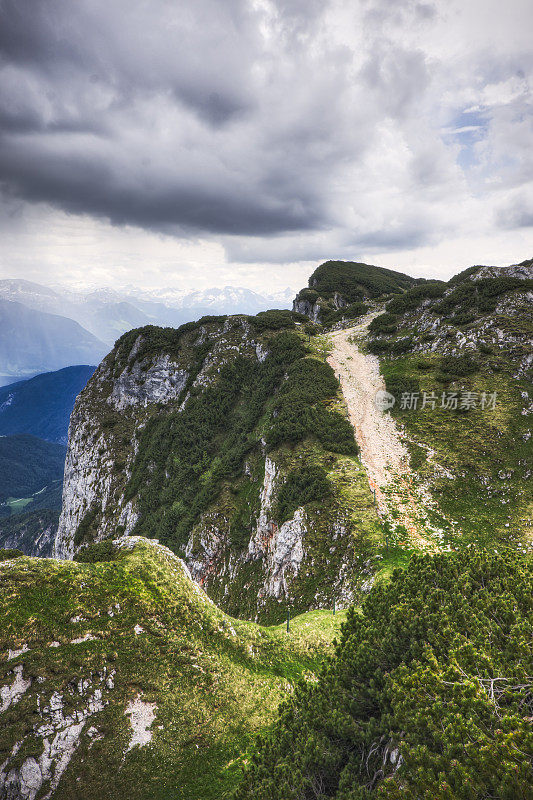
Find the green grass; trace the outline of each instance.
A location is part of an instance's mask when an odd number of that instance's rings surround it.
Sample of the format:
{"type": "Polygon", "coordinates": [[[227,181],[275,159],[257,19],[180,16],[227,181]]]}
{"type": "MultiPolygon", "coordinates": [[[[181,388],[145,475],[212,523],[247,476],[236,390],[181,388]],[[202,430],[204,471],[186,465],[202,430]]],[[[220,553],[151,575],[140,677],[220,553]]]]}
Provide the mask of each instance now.
{"type": "Polygon", "coordinates": [[[18,513],[33,501],[33,497],[28,498],[7,498],[6,503],[10,508],[12,513],[18,513]]]}
{"type": "Polygon", "coordinates": [[[2,655],[0,685],[13,683],[13,665],[23,664],[24,676],[40,677],[26,694],[0,717],[0,762],[6,758],[15,742],[24,742],[9,768],[19,766],[28,755],[40,756],[43,740],[33,734],[41,719],[35,714],[39,695],[41,709],[56,690],[72,710],[85,704],[75,687],[75,681],[92,676],[96,686],[98,673],[115,670],[113,689],[103,689],[105,709],[91,717],[82,734],[80,744],[60,783],[61,800],[112,800],[125,794],[132,800],[206,800],[226,797],[240,776],[240,765],[256,734],[273,722],[279,702],[290,695],[297,681],[314,679],[344,617],[344,612],[314,611],[293,619],[289,635],[283,625],[269,628],[227,617],[186,576],[179,560],[158,546],[141,539],[132,551],[121,551],[113,561],[92,563],[61,562],[20,557],[1,568],[0,601],[0,653],[28,646],[29,650],[10,662],[2,655]],[[124,755],[131,733],[124,712],[126,703],[137,695],[158,705],[151,744],[124,755]],[[92,725],[104,736],[92,744],[86,732],[92,725]],[[72,641],[88,634],[95,638],[75,645],[72,641]],[[144,631],[136,636],[134,625],[140,625],[144,631]]]}
{"type": "Polygon", "coordinates": [[[276,626],[269,627],[268,630],[276,633],[285,633],[288,642],[300,641],[308,641],[310,637],[320,637],[324,636],[333,638],[338,631],[341,624],[345,621],[347,612],[342,609],[336,611],[320,609],[304,613],[290,619],[289,633],[287,633],[286,626],[286,622],[276,626]]]}
{"type": "Polygon", "coordinates": [[[397,387],[412,385],[419,393],[434,391],[440,397],[442,393],[458,392],[459,397],[463,391],[498,393],[495,410],[478,407],[465,413],[456,412],[438,407],[403,411],[396,406],[393,412],[405,431],[411,456],[411,466],[416,470],[419,481],[429,485],[442,513],[431,521],[449,532],[443,543],[456,547],[469,540],[487,545],[493,542],[511,543],[525,533],[523,522],[531,505],[531,489],[525,472],[531,457],[531,443],[527,440],[528,418],[521,413],[523,406],[521,392],[527,390],[526,380],[519,381],[513,376],[514,366],[505,352],[491,354],[477,353],[478,367],[474,373],[460,377],[442,372],[441,357],[433,354],[424,354],[422,367],[420,354],[393,359],[381,359],[381,369],[390,392],[397,387]],[[451,526],[462,532],[459,539],[451,532],[451,526]],[[420,444],[430,448],[433,452],[429,458],[420,444]]]}

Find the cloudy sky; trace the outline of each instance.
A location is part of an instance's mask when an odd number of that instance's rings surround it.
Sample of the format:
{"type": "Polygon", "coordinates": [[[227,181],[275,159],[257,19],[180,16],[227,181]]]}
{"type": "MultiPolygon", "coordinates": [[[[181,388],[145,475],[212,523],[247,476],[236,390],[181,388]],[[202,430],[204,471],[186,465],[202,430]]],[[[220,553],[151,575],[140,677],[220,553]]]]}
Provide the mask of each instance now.
{"type": "Polygon", "coordinates": [[[527,0],[287,0],[0,0],[0,277],[22,277],[46,283],[188,288],[230,284],[265,290],[302,286],[316,264],[329,258],[363,260],[421,275],[445,277],[474,263],[508,264],[533,256],[533,47],[533,4],[527,0]]]}

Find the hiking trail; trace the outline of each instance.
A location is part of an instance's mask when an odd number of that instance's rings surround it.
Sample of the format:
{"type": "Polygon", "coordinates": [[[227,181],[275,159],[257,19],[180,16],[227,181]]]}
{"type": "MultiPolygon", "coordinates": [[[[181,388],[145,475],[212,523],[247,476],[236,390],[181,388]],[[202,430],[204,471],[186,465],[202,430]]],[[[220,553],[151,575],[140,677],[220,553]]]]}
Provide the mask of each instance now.
{"type": "Polygon", "coordinates": [[[375,493],[376,505],[380,517],[391,522],[393,528],[399,525],[404,526],[413,544],[424,549],[433,548],[434,544],[425,538],[427,532],[423,530],[423,519],[425,515],[420,508],[420,500],[416,498],[409,462],[409,454],[401,439],[400,431],[392,415],[379,409],[375,401],[377,392],[385,389],[385,383],[380,373],[378,357],[361,352],[356,343],[366,336],[369,324],[377,313],[372,312],[361,319],[357,325],[334,332],[328,335],[334,348],[327,360],[339,378],[351,423],[360,449],[361,461],[367,472],[370,487],[375,493]]]}

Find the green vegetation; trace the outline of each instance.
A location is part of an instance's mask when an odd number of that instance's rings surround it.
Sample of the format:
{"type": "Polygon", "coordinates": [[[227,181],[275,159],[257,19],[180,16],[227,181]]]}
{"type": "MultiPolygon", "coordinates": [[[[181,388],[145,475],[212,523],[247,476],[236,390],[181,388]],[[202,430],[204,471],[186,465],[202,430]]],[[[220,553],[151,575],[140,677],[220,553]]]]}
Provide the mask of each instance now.
{"type": "Polygon", "coordinates": [[[122,344],[83,393],[79,408],[103,434],[95,454],[95,471],[110,472],[111,490],[107,506],[83,507],[75,540],[76,547],[84,547],[83,559],[86,548],[103,536],[115,537],[125,531],[120,516],[124,501],[131,501],[140,513],[134,533],[156,538],[195,564],[195,576],[218,604],[232,615],[274,623],[284,618],[284,603],[290,600],[295,613],[328,604],[344,590],[356,595],[367,575],[360,577],[376,540],[382,541],[377,518],[362,467],[355,457],[357,450],[337,381],[330,367],[323,362],[331,344],[324,336],[313,336],[308,344],[303,330],[266,328],[259,333],[245,316],[237,316],[182,332],[173,357],[185,383],[178,397],[167,403],[134,404],[118,412],[113,405],[115,354],[125,369],[132,369],[139,346],[154,354],[143,362],[140,376],[130,373],[142,388],[144,373],[155,359],[165,356],[165,349],[155,350],[160,333],[156,330],[130,335],[131,354],[122,344]],[[333,491],[318,502],[314,488],[291,536],[302,537],[303,559],[297,570],[288,555],[274,593],[270,587],[266,536],[284,523],[278,516],[277,499],[289,475],[306,466],[324,469],[333,491]],[[262,514],[262,530],[251,555],[249,541],[256,535],[262,514]],[[268,509],[265,505],[264,487],[269,486],[268,509]],[[270,476],[264,475],[267,456],[270,476]]]}
{"type": "Polygon", "coordinates": [[[394,314],[388,313],[384,313],[374,318],[369,325],[369,332],[374,335],[379,335],[395,333],[397,329],[397,318],[394,314]]]}
{"type": "Polygon", "coordinates": [[[344,319],[357,319],[368,311],[369,306],[362,301],[402,292],[417,283],[415,279],[394,271],[356,262],[328,261],[318,267],[309,279],[309,287],[299,292],[296,301],[319,307],[319,321],[326,326],[330,326],[344,319]]]}
{"type": "Polygon", "coordinates": [[[319,466],[306,466],[290,472],[279,493],[277,504],[277,516],[280,522],[290,519],[298,507],[323,500],[332,494],[333,488],[325,470],[319,466]]]}
{"type": "Polygon", "coordinates": [[[31,688],[0,716],[0,764],[8,757],[15,742],[22,742],[19,752],[10,759],[9,769],[17,769],[28,756],[39,758],[45,748],[44,735],[36,732],[44,722],[38,710],[47,708],[53,695],[62,699],[66,715],[85,711],[96,689],[101,690],[104,709],[90,716],[81,733],[79,744],[62,778],[57,794],[63,800],[114,800],[125,795],[132,800],[220,800],[237,786],[243,756],[257,734],[273,721],[278,703],[291,694],[296,681],[314,680],[324,656],[345,615],[316,611],[293,620],[289,635],[283,626],[268,628],[226,617],[187,576],[178,558],[153,543],[141,540],[130,550],[125,547],[105,562],[82,563],[23,558],[2,569],[0,597],[0,685],[12,685],[14,666],[22,665],[24,678],[33,678],[31,688]],[[155,705],[151,744],[126,751],[132,734],[125,706],[136,697],[155,705]],[[10,661],[6,660],[7,649],[23,649],[23,644],[29,649],[10,661]]]}
{"type": "Polygon", "coordinates": [[[321,304],[320,317],[321,323],[326,326],[330,326],[344,319],[349,320],[354,320],[364,315],[369,310],[369,306],[361,302],[354,302],[337,309],[326,303],[321,304]]]}
{"type": "Polygon", "coordinates": [[[241,472],[244,458],[258,443],[252,434],[265,410],[265,405],[280,382],[288,365],[305,354],[302,342],[295,333],[284,331],[271,339],[270,354],[263,364],[241,356],[221,368],[218,378],[200,393],[190,398],[183,411],[176,410],[150,419],[142,435],[141,444],[127,491],[129,498],[138,493],[141,516],[136,532],[160,539],[175,548],[183,544],[200,514],[216,499],[222,488],[222,482],[241,472]]]}
{"type": "Polygon", "coordinates": [[[525,800],[531,796],[530,758],[533,747],[531,727],[533,658],[531,651],[533,592],[531,564],[517,556],[471,551],[457,556],[413,556],[407,570],[394,572],[391,582],[379,584],[364,603],[362,614],[351,611],[342,631],[342,639],[317,685],[304,685],[282,706],[277,724],[261,738],[234,798],[238,800],[299,800],[310,798],[345,800],[436,800],[468,800],[491,797],[495,800],[525,800]]]}
{"type": "Polygon", "coordinates": [[[379,355],[390,352],[391,348],[391,344],[389,341],[382,339],[374,339],[368,341],[366,345],[368,352],[375,355],[379,355]]]}
{"type": "Polygon", "coordinates": [[[473,321],[478,315],[494,312],[499,301],[503,295],[516,290],[531,290],[533,286],[533,280],[527,280],[505,276],[494,278],[486,278],[474,281],[467,278],[453,284],[455,288],[443,300],[432,307],[433,313],[460,321],[469,316],[473,321]]]}
{"type": "Polygon", "coordinates": [[[443,297],[448,288],[453,289],[439,302],[430,304],[430,308],[436,314],[443,316],[459,326],[469,324],[481,314],[494,312],[498,302],[504,294],[517,290],[531,290],[533,281],[506,276],[476,280],[469,279],[480,267],[472,267],[451,279],[448,284],[438,281],[430,281],[409,289],[399,296],[392,299],[386,306],[388,314],[402,315],[417,310],[425,300],[437,300],[443,297]]]}
{"type": "Polygon", "coordinates": [[[98,506],[95,501],[86,511],[79,524],[74,536],[74,543],[75,547],[91,542],[96,533],[96,526],[98,510],[98,506]]]}
{"type": "Polygon", "coordinates": [[[0,548],[0,562],[7,561],[16,558],[18,558],[24,555],[22,551],[18,549],[4,549],[0,548]]]}
{"type": "Polygon", "coordinates": [[[446,289],[446,283],[439,281],[427,281],[408,289],[401,295],[388,302],[386,307],[388,312],[392,314],[401,315],[418,308],[424,300],[442,297],[446,289]]]}
{"type": "Polygon", "coordinates": [[[402,291],[412,286],[416,281],[411,277],[398,272],[362,263],[341,261],[327,261],[321,265],[314,271],[309,280],[309,286],[322,297],[329,298],[338,293],[349,303],[359,301],[367,297],[378,297],[384,294],[402,291]]]}
{"type": "MultiPolygon", "coordinates": [[[[327,451],[349,454],[357,452],[351,427],[341,414],[325,406],[337,396],[338,383],[329,365],[307,357],[301,337],[291,331],[284,330],[271,336],[268,341],[269,354],[263,363],[241,356],[223,366],[211,384],[191,397],[182,411],[172,410],[149,419],[142,434],[139,450],[126,491],[128,499],[137,495],[141,516],[135,532],[160,540],[176,550],[183,546],[200,517],[217,499],[231,481],[237,481],[242,474],[245,459],[254,456],[262,434],[270,451],[287,442],[294,444],[310,436],[316,438],[327,451]]],[[[232,520],[232,544],[238,548],[247,544],[254,519],[244,516],[241,509],[232,520]]],[[[270,330],[290,312],[265,312],[259,325],[267,318],[270,330]]],[[[77,533],[77,542],[90,541],[87,535],[93,521],[89,510],[89,522],[83,521],[77,533]]],[[[205,341],[196,363],[201,363],[210,344],[205,341]]],[[[246,497],[243,503],[249,507],[251,498],[246,497]]]]}
{"type": "Polygon", "coordinates": [[[76,561],[80,563],[92,563],[110,561],[115,559],[117,555],[117,552],[112,540],[107,540],[89,545],[80,549],[76,556],[76,561]]]}
{"type": "Polygon", "coordinates": [[[0,387],[0,435],[4,436],[23,433],[30,434],[50,442],[67,443],[69,420],[76,397],[84,387],[94,371],[93,366],[71,366],[59,370],[38,375],[33,378],[5,386],[0,387]]]}
{"type": "Polygon", "coordinates": [[[273,419],[265,437],[268,448],[273,449],[283,443],[300,441],[307,436],[315,436],[327,450],[348,455],[357,453],[353,430],[348,421],[336,411],[329,411],[323,404],[337,395],[338,384],[333,371],[330,366],[315,359],[299,359],[288,371],[287,378],[282,385],[274,403],[273,419]]]}
{"type": "Polygon", "coordinates": [[[256,315],[247,317],[248,321],[257,332],[262,332],[266,330],[272,330],[291,329],[295,327],[295,321],[307,321],[307,317],[294,313],[289,310],[268,310],[270,311],[260,312],[256,315]]]}
{"type": "Polygon", "coordinates": [[[119,338],[115,344],[114,353],[114,375],[117,376],[127,364],[130,357],[138,361],[142,361],[164,353],[174,357],[179,357],[183,353],[185,337],[189,334],[198,332],[201,328],[215,324],[221,325],[228,319],[227,315],[214,316],[208,315],[197,320],[185,323],[178,328],[162,327],[150,325],[130,330],[119,338]],[[133,348],[138,339],[139,345],[135,352],[133,348]]]}
{"type": "Polygon", "coordinates": [[[438,362],[440,370],[450,376],[463,377],[473,374],[479,370],[479,363],[470,355],[465,354],[457,356],[442,356],[438,362]]]}
{"type": "Polygon", "coordinates": [[[433,523],[445,531],[444,541],[458,546],[461,541],[512,543],[524,529],[524,520],[531,516],[531,485],[526,476],[531,457],[531,445],[527,434],[530,426],[527,415],[521,414],[525,404],[521,393],[529,391],[527,376],[516,379],[516,365],[505,350],[486,354],[479,351],[474,355],[442,356],[426,353],[420,370],[420,355],[382,358],[381,368],[387,387],[397,401],[392,413],[400,417],[409,449],[415,454],[418,442],[434,452],[430,460],[417,463],[417,480],[430,487],[443,515],[435,515],[433,523]],[[402,393],[418,393],[417,407],[401,409],[402,393]],[[469,391],[474,402],[469,405],[461,401],[469,391]],[[447,397],[455,393],[456,401],[445,407],[447,397]],[[461,533],[453,534],[453,524],[461,533]],[[424,406],[424,391],[428,400],[424,406]]]}
{"type": "Polygon", "coordinates": [[[0,437],[0,503],[8,498],[29,498],[48,484],[62,480],[66,448],[62,445],[45,441],[27,434],[16,434],[16,435],[0,437]]]}

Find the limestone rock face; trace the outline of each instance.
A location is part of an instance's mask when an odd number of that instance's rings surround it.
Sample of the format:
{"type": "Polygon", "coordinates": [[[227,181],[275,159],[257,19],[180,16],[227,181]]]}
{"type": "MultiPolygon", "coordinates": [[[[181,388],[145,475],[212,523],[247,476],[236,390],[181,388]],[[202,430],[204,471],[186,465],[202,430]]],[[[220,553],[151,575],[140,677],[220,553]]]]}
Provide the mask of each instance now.
{"type": "Polygon", "coordinates": [[[54,556],[63,559],[73,558],[77,545],[75,535],[84,518],[97,509],[95,542],[113,535],[118,531],[130,533],[136,523],[138,515],[134,505],[125,499],[123,490],[138,446],[136,433],[143,424],[142,411],[150,405],[175,403],[184,389],[189,373],[167,354],[163,354],[148,362],[138,361],[136,357],[140,344],[140,336],[131,350],[127,364],[118,375],[114,374],[116,366],[110,355],[98,368],[85,391],[78,397],[71,418],[69,429],[69,443],[65,467],[61,516],[53,550],[54,556]],[[107,410],[121,413],[124,430],[120,444],[121,458],[117,453],[117,423],[113,417],[106,418],[107,410]]]}
{"type": "Polygon", "coordinates": [[[502,276],[523,279],[533,279],[533,264],[514,265],[506,267],[485,266],[479,269],[472,277],[473,281],[489,278],[497,278],[502,276]]]}
{"type": "MultiPolygon", "coordinates": [[[[20,765],[15,760],[25,740],[15,743],[7,757],[0,766],[0,796],[6,800],[35,800],[38,794],[45,800],[53,796],[61,778],[79,745],[81,735],[89,719],[104,709],[109,702],[109,692],[113,687],[113,672],[104,667],[102,671],[90,675],[67,687],[69,698],[55,690],[45,705],[39,704],[32,736],[43,744],[40,756],[28,756],[20,765]],[[73,697],[78,707],[72,711],[73,697]],[[45,794],[39,793],[46,783],[45,794]]],[[[8,692],[3,691],[1,711],[19,702],[32,683],[32,679],[24,679],[22,665],[14,668],[15,680],[8,692]]]]}
{"type": "Polygon", "coordinates": [[[0,549],[17,549],[30,556],[47,558],[52,555],[58,527],[58,512],[47,510],[39,512],[34,512],[28,517],[22,517],[19,521],[16,517],[8,518],[8,523],[4,526],[0,525],[0,549]]]}
{"type": "Polygon", "coordinates": [[[272,507],[276,488],[276,465],[268,456],[265,460],[265,475],[261,495],[261,506],[255,534],[250,541],[247,554],[253,559],[262,559],[264,564],[263,594],[278,599],[288,594],[289,585],[287,580],[297,576],[304,556],[304,540],[307,528],[304,509],[297,509],[292,519],[283,523],[279,528],[272,518],[272,507]]]}
{"type": "Polygon", "coordinates": [[[306,316],[310,318],[313,322],[317,322],[320,312],[320,307],[319,303],[314,303],[306,299],[300,299],[297,297],[293,303],[293,311],[306,316]]]}
{"type": "Polygon", "coordinates": [[[146,368],[138,361],[134,361],[132,365],[127,367],[114,382],[113,389],[109,399],[110,404],[117,410],[122,410],[131,406],[146,406],[151,403],[169,403],[176,399],[184,388],[188,375],[186,370],[179,369],[178,365],[169,358],[168,354],[163,354],[146,368]]]}

